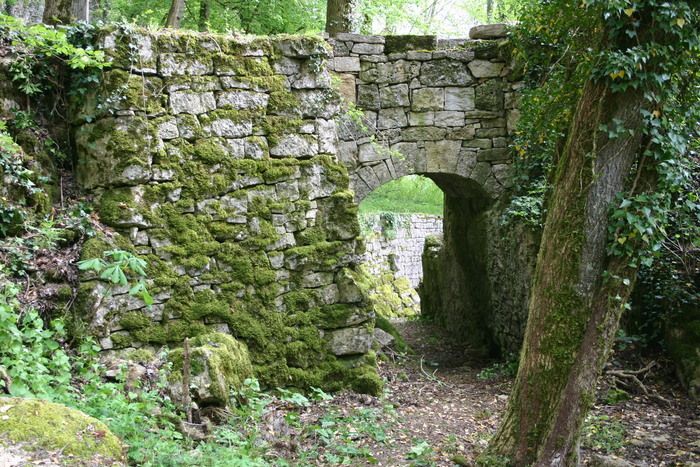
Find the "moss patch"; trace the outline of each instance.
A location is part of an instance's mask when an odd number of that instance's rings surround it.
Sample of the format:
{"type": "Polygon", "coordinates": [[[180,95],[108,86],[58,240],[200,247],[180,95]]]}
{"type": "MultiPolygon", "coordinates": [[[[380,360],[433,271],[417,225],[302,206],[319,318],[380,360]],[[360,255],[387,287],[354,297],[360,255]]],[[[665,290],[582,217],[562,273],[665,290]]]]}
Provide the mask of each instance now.
{"type": "Polygon", "coordinates": [[[74,456],[80,461],[88,461],[99,458],[109,463],[122,461],[124,449],[119,440],[103,423],[79,411],[57,404],[40,400],[12,398],[0,398],[0,411],[3,417],[0,427],[0,439],[4,438],[14,443],[26,443],[31,447],[39,448],[51,451],[60,451],[65,454],[74,456]]]}

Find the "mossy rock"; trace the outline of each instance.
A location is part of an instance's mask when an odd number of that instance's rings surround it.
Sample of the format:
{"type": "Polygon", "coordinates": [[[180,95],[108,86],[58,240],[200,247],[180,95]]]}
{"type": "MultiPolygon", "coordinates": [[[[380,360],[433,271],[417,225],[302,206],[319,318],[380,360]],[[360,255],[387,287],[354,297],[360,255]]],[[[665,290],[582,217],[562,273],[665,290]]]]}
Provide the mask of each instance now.
{"type": "MultiPolygon", "coordinates": [[[[253,370],[248,351],[247,346],[228,334],[214,332],[195,337],[190,340],[190,360],[191,364],[190,389],[192,399],[200,405],[211,405],[224,407],[228,405],[230,392],[241,388],[245,379],[253,377],[253,370]]],[[[173,365],[173,372],[171,378],[174,396],[182,398],[180,383],[183,377],[183,349],[176,349],[170,353],[169,358],[173,365]]]]}
{"type": "Polygon", "coordinates": [[[41,400],[14,398],[0,398],[0,446],[14,446],[21,445],[23,450],[59,452],[63,465],[122,465],[124,449],[120,441],[102,422],[79,411],[62,405],[41,400]]]}

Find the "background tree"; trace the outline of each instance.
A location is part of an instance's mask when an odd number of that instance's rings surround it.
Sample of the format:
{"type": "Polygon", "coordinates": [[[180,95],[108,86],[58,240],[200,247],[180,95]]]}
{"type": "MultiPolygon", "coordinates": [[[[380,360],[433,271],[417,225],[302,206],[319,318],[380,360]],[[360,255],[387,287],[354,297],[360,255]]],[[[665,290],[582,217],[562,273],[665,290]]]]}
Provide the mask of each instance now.
{"type": "Polygon", "coordinates": [[[183,12],[185,8],[185,0],[172,0],[168,14],[165,26],[167,28],[179,28],[182,18],[183,12]]]}
{"type": "Polygon", "coordinates": [[[325,31],[332,35],[340,32],[353,32],[355,29],[356,19],[356,0],[327,0],[326,20],[325,31]]]}
{"type": "Polygon", "coordinates": [[[46,24],[69,24],[72,20],[72,0],[46,0],[43,15],[42,22],[46,24]]]}
{"type": "MultiPolygon", "coordinates": [[[[576,465],[578,461],[578,438],[585,415],[595,396],[595,383],[607,359],[640,264],[652,263],[664,238],[664,230],[671,212],[678,208],[678,189],[689,176],[685,168],[689,153],[686,143],[697,121],[687,116],[697,114],[697,82],[695,92],[682,97],[679,86],[686,81],[688,69],[698,69],[698,6],[689,2],[587,0],[585,10],[579,10],[577,2],[559,1],[535,4],[525,11],[526,24],[539,16],[539,30],[578,22],[585,30],[591,57],[577,56],[581,63],[568,76],[589,75],[567,132],[566,142],[559,152],[531,297],[528,321],[518,374],[501,427],[489,446],[484,462],[492,456],[513,465],[576,465]]],[[[699,205],[692,203],[682,208],[690,218],[697,216],[699,205]]],[[[558,29],[560,39],[573,30],[558,29]]]]}

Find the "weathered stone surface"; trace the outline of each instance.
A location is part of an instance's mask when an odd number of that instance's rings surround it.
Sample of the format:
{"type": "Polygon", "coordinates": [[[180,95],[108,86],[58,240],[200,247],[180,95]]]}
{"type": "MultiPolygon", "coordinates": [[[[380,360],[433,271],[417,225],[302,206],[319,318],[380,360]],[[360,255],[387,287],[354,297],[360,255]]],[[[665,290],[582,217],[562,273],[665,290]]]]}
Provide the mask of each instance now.
{"type": "Polygon", "coordinates": [[[358,43],[355,43],[351,51],[353,53],[359,54],[372,55],[381,54],[384,48],[383,44],[358,43]]]}
{"type": "Polygon", "coordinates": [[[172,93],[170,96],[170,106],[174,114],[187,113],[197,115],[216,109],[216,102],[213,93],[209,92],[200,93],[192,92],[186,92],[185,91],[172,93]]]}
{"type": "MultiPolygon", "coordinates": [[[[242,343],[229,335],[216,332],[195,337],[190,342],[190,359],[191,363],[190,392],[193,401],[200,405],[213,405],[225,408],[229,403],[230,391],[243,388],[243,381],[253,375],[253,371],[247,347],[242,343]]],[[[176,349],[169,354],[169,358],[173,365],[173,370],[171,378],[172,392],[177,400],[183,400],[182,387],[181,383],[184,357],[182,349],[176,349]]]]}
{"type": "Polygon", "coordinates": [[[490,80],[476,87],[475,92],[475,104],[477,109],[484,110],[498,111],[503,110],[504,106],[503,87],[502,83],[497,80],[490,80]]]}
{"type": "Polygon", "coordinates": [[[413,50],[434,50],[437,45],[437,40],[436,36],[403,35],[393,35],[391,36],[387,36],[385,42],[385,53],[403,52],[413,50]]]}
{"type": "Polygon", "coordinates": [[[479,78],[492,78],[500,76],[501,72],[502,72],[505,65],[504,63],[496,63],[485,60],[474,60],[468,64],[468,67],[474,77],[479,78]]]}
{"type": "Polygon", "coordinates": [[[382,129],[399,128],[408,126],[407,118],[404,109],[399,107],[400,108],[394,108],[380,109],[377,122],[377,128],[382,129]]]}
{"type": "Polygon", "coordinates": [[[411,109],[414,111],[442,110],[445,104],[445,90],[442,88],[420,88],[412,91],[412,102],[411,109]]]}
{"type": "Polygon", "coordinates": [[[494,24],[480,25],[472,27],[469,32],[469,38],[477,40],[481,39],[484,40],[489,40],[503,38],[507,36],[508,32],[508,26],[505,24],[499,23],[501,24],[494,24]]]}
{"type": "Polygon", "coordinates": [[[229,91],[218,94],[217,99],[217,107],[225,107],[229,106],[236,109],[253,109],[266,107],[269,99],[268,95],[264,93],[254,92],[241,90],[239,91],[229,91]]]}
{"type": "Polygon", "coordinates": [[[341,73],[352,72],[360,72],[360,61],[359,57],[335,57],[333,61],[333,67],[334,71],[341,73]]]}
{"type": "Polygon", "coordinates": [[[437,172],[454,173],[456,169],[457,162],[461,147],[461,143],[458,141],[443,140],[445,141],[429,141],[425,142],[427,166],[427,171],[433,173],[437,172]]]}
{"type": "Polygon", "coordinates": [[[373,335],[366,327],[360,327],[356,328],[348,328],[332,331],[329,344],[332,353],[338,356],[364,354],[370,350],[373,340],[373,335]]]}
{"type": "Polygon", "coordinates": [[[358,91],[357,104],[363,109],[377,110],[381,107],[379,89],[376,84],[365,85],[361,84],[357,86],[358,91]]]}
{"type": "Polygon", "coordinates": [[[318,153],[318,142],[313,136],[292,134],[288,134],[281,137],[277,143],[270,147],[270,155],[275,156],[302,157],[312,156],[318,153]]]}
{"type": "Polygon", "coordinates": [[[163,53],[159,55],[159,71],[162,76],[185,75],[195,76],[198,75],[205,75],[213,73],[213,64],[211,58],[205,57],[196,57],[179,53],[163,53]]]}
{"type": "Polygon", "coordinates": [[[399,85],[388,86],[379,89],[381,107],[386,108],[404,106],[410,105],[409,96],[409,89],[407,84],[397,84],[399,85]]]}
{"type": "Polygon", "coordinates": [[[432,86],[442,86],[449,85],[453,86],[466,85],[472,82],[473,80],[467,68],[467,65],[461,62],[449,60],[437,60],[424,63],[421,69],[420,76],[420,80],[423,85],[432,86]]]}

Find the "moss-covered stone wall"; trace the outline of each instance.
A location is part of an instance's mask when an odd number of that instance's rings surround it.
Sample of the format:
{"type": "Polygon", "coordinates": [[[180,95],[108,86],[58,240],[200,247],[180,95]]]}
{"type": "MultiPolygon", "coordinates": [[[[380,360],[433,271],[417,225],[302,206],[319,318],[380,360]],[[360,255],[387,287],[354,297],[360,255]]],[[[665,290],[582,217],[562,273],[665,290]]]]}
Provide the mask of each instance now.
{"type": "Polygon", "coordinates": [[[339,387],[350,386],[359,391],[377,392],[382,384],[374,371],[374,356],[371,350],[374,321],[364,294],[356,284],[356,266],[361,253],[357,208],[349,188],[348,170],[336,160],[336,132],[334,118],[340,107],[326,64],[331,52],[323,39],[308,37],[256,38],[118,29],[103,32],[97,40],[114,62],[93,94],[79,104],[75,117],[75,140],[78,154],[77,173],[80,185],[97,199],[99,219],[119,234],[88,241],[82,254],[83,259],[99,257],[105,249],[116,247],[133,251],[148,262],[149,285],[156,301],[150,308],[118,287],[105,295],[105,284],[86,275],[78,301],[86,330],[97,336],[103,349],[113,351],[181,344],[184,338],[214,330],[227,332],[247,343],[257,376],[266,385],[339,387]]]}

